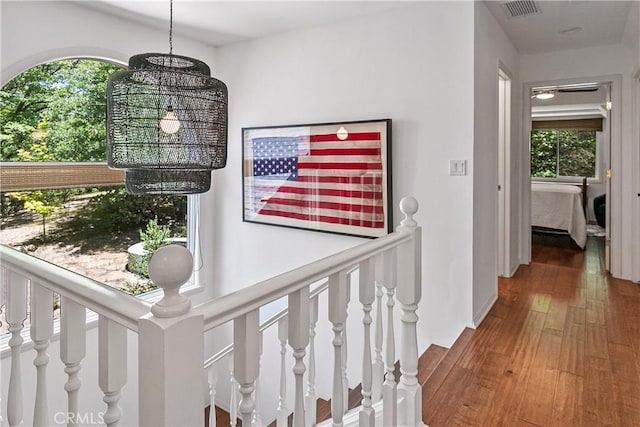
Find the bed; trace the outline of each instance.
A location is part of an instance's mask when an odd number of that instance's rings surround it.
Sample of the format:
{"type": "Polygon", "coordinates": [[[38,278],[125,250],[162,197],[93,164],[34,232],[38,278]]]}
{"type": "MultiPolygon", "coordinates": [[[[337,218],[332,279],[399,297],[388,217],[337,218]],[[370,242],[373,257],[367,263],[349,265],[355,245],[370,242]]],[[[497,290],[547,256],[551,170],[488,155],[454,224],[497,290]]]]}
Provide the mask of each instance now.
{"type": "Polygon", "coordinates": [[[531,183],[531,224],[534,231],[538,231],[569,234],[575,243],[581,248],[585,247],[587,237],[586,230],[586,221],[583,200],[585,189],[575,185],[540,183],[531,183]]]}

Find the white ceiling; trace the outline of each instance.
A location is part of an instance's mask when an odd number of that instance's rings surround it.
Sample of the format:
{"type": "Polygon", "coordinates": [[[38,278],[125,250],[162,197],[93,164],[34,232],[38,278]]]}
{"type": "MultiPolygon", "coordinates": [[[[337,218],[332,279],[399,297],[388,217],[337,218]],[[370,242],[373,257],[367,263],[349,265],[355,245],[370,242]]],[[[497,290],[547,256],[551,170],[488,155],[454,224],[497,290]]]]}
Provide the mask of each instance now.
{"type": "MultiPolygon", "coordinates": [[[[295,1],[195,0],[174,0],[174,32],[216,46],[311,26],[323,25],[372,13],[378,13],[416,3],[412,1],[397,0],[385,1],[368,0],[354,1],[313,1],[299,0],[295,1]]],[[[513,42],[520,53],[524,54],[619,43],[623,40],[624,32],[632,3],[640,0],[626,1],[591,1],[571,0],[557,1],[535,0],[542,13],[523,17],[509,18],[500,4],[505,1],[485,1],[486,5],[513,42]],[[560,32],[576,28],[581,30],[564,34],[560,32]]],[[[139,22],[168,31],[169,0],[107,0],[77,2],[84,6],[119,17],[139,22]]]]}
{"type": "Polygon", "coordinates": [[[502,1],[486,1],[488,8],[512,41],[521,54],[528,54],[558,50],[573,49],[601,45],[616,44],[623,41],[624,34],[633,1],[582,1],[578,0],[558,1],[544,1],[536,0],[536,4],[542,13],[537,14],[510,18],[501,5],[502,1]]]}
{"type": "MultiPolygon", "coordinates": [[[[218,46],[242,40],[256,38],[302,28],[328,24],[368,14],[377,13],[404,6],[411,3],[403,1],[252,1],[239,0],[231,1],[208,0],[174,0],[173,12],[175,33],[195,39],[211,45],[218,46]]],[[[139,22],[169,31],[169,0],[100,0],[77,2],[83,6],[119,17],[139,22]]]]}

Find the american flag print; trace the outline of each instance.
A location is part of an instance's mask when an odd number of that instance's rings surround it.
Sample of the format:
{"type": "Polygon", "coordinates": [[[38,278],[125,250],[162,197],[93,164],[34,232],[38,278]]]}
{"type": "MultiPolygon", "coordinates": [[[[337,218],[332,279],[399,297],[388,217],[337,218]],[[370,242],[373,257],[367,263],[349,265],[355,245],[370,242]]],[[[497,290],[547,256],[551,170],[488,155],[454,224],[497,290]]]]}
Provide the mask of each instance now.
{"type": "Polygon", "coordinates": [[[278,219],[308,224],[310,222],[316,226],[307,227],[340,231],[340,226],[367,228],[385,234],[387,226],[384,193],[383,137],[380,131],[349,132],[345,139],[341,139],[335,132],[298,136],[257,136],[250,138],[250,165],[245,164],[245,185],[249,182],[250,191],[245,196],[245,207],[257,218],[261,218],[271,223],[279,223],[278,219]]]}

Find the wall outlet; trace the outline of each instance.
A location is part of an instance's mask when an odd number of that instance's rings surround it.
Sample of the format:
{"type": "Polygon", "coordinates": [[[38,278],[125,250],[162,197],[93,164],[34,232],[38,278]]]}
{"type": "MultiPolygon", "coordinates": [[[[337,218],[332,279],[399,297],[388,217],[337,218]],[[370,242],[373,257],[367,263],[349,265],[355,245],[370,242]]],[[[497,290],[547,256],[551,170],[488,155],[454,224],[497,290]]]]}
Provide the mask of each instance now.
{"type": "Polygon", "coordinates": [[[466,176],[466,160],[450,160],[450,176],[466,176]]]}

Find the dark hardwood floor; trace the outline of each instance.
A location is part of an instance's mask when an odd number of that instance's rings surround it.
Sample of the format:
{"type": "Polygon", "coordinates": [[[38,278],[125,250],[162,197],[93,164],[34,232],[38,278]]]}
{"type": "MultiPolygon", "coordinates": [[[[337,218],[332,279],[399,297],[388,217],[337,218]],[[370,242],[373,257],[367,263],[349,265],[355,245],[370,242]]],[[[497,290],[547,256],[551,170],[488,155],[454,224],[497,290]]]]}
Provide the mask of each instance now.
{"type": "Polygon", "coordinates": [[[534,242],[531,266],[521,266],[514,278],[499,280],[499,300],[477,330],[467,329],[444,357],[435,370],[423,384],[423,420],[431,427],[460,425],[467,426],[640,426],[640,286],[628,281],[613,279],[603,270],[603,239],[590,237],[584,252],[559,240],[534,242]]]}

